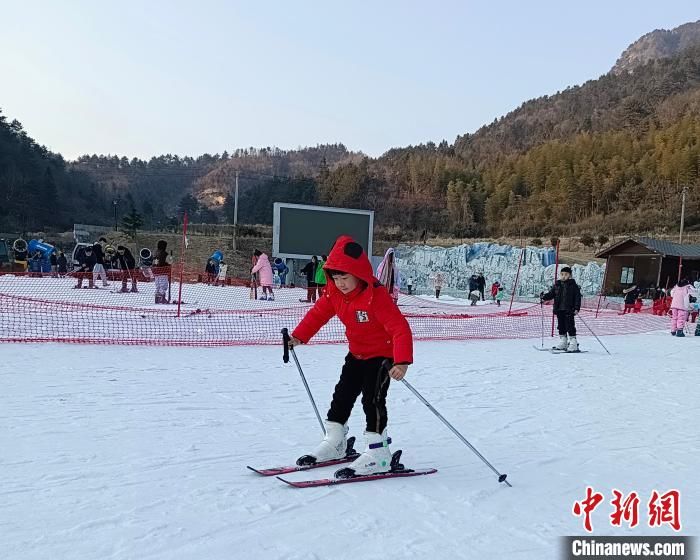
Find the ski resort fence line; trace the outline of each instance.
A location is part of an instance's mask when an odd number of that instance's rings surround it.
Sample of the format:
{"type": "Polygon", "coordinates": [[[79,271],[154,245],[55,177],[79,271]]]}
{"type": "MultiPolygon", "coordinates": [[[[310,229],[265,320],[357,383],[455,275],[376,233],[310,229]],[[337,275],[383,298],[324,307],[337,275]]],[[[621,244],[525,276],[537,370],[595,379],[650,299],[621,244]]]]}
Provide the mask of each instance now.
{"type": "MultiPolygon", "coordinates": [[[[139,281],[138,293],[121,293],[121,281],[112,278],[109,286],[95,289],[75,289],[75,278],[33,277],[27,274],[0,274],[0,342],[51,342],[180,346],[214,346],[280,344],[280,330],[284,327],[293,328],[312,305],[301,301],[308,294],[304,288],[283,288],[275,290],[276,301],[251,300],[251,291],[246,280],[234,280],[222,287],[199,282],[199,273],[183,270],[182,298],[179,304],[154,304],[155,287],[153,282],[139,281]]],[[[500,307],[489,301],[476,306],[455,298],[436,300],[431,297],[401,295],[399,305],[410,324],[416,340],[447,340],[540,338],[544,322],[546,335],[550,336],[551,306],[541,306],[536,299],[515,301],[509,314],[507,305],[500,307]]],[[[667,329],[667,318],[653,315],[648,305],[639,313],[621,315],[620,303],[596,298],[584,298],[582,313],[587,323],[599,336],[650,332],[667,329]]],[[[320,343],[345,343],[344,327],[335,317],[313,339],[320,343]]],[[[171,285],[171,302],[180,292],[180,284],[174,280],[171,285]]],[[[584,324],[579,324],[580,336],[589,334],[584,324]]]]}

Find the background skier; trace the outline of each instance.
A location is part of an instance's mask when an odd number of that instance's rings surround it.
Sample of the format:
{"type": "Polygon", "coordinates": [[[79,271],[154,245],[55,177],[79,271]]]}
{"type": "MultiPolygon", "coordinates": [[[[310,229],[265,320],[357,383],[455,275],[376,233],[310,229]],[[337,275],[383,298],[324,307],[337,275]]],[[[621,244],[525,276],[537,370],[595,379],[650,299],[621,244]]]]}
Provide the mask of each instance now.
{"type": "Polygon", "coordinates": [[[566,266],[561,269],[560,278],[547,293],[541,293],[540,297],[542,301],[554,300],[553,313],[557,316],[560,341],[553,349],[576,353],[579,349],[576,335],[575,316],[580,311],[582,298],[580,288],[573,278],[571,268],[566,266]]]}

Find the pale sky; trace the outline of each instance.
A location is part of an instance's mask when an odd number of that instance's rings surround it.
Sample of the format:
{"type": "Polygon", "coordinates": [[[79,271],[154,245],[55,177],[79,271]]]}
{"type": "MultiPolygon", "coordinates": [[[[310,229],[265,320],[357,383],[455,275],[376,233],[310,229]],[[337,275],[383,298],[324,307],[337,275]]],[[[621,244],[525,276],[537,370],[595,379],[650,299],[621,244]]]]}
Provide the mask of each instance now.
{"type": "Polygon", "coordinates": [[[377,157],[389,148],[445,139],[452,143],[457,135],[474,131],[530,99],[596,78],[608,71],[625,48],[643,34],[657,28],[671,28],[700,18],[698,1],[592,0],[585,2],[537,1],[422,1],[402,0],[339,2],[328,1],[129,1],[69,0],[64,1],[0,0],[0,107],[7,118],[20,120],[32,138],[70,159],[87,152],[143,157],[169,153],[192,156],[250,146],[287,148],[337,142],[377,157]]]}

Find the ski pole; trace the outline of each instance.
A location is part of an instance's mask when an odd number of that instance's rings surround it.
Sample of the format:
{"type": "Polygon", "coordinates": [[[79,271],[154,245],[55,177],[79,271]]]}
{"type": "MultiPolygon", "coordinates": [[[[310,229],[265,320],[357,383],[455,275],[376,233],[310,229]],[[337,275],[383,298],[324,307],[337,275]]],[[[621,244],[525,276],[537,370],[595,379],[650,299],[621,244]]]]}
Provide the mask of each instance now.
{"type": "Polygon", "coordinates": [[[578,316],[586,327],[596,339],[598,342],[603,348],[607,353],[608,355],[612,355],[611,354],[604,344],[587,323],[580,314],[578,316]]]}
{"type": "Polygon", "coordinates": [[[541,348],[544,349],[544,333],[545,327],[544,316],[544,312],[543,301],[540,296],[541,316],[541,348]]]}
{"type": "MultiPolygon", "coordinates": [[[[405,378],[401,380],[407,388],[441,420],[454,434],[478,456],[498,477],[498,482],[505,482],[506,486],[513,487],[506,479],[508,474],[501,474],[466,438],[429,403],[405,378]]],[[[391,368],[391,364],[388,359],[382,363],[388,372],[391,368]]]]}
{"type": "Polygon", "coordinates": [[[293,347],[290,349],[289,344],[290,338],[287,327],[280,330],[283,337],[283,363],[289,363],[289,354],[290,350],[295,363],[302,380],[311,403],[322,430],[325,436],[326,430],[313,397],[293,347]]]}

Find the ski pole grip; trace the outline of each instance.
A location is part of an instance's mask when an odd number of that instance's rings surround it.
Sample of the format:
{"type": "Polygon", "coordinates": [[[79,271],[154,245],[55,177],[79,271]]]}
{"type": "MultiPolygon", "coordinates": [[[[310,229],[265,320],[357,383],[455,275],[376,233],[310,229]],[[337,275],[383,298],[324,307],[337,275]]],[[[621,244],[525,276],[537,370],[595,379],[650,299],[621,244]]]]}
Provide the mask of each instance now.
{"type": "Polygon", "coordinates": [[[283,339],[283,362],[288,364],[289,360],[289,345],[290,337],[287,328],[282,328],[281,332],[283,339]]]}
{"type": "Polygon", "coordinates": [[[386,359],[382,362],[382,368],[389,372],[393,366],[393,365],[391,361],[392,360],[386,359]]]}

